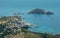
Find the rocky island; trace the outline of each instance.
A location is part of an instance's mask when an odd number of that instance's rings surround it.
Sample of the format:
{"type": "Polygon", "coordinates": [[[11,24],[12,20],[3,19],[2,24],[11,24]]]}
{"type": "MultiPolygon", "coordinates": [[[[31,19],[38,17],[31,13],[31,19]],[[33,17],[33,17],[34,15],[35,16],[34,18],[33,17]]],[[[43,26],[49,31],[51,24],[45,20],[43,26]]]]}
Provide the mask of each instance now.
{"type": "Polygon", "coordinates": [[[35,9],[31,11],[27,13],[29,14],[55,14],[53,12],[42,10],[44,9],[35,8],[37,9],[35,9]]]}

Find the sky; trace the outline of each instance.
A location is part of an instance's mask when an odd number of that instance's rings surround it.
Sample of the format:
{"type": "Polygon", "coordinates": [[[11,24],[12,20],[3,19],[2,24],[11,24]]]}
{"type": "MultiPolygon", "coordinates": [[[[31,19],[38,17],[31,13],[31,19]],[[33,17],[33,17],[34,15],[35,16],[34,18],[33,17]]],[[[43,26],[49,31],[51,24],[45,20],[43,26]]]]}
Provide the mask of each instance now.
{"type": "Polygon", "coordinates": [[[3,15],[4,11],[6,15],[7,12],[7,15],[9,11],[10,12],[17,10],[26,10],[34,8],[40,8],[49,7],[47,8],[51,7],[49,8],[53,7],[52,8],[56,7],[60,7],[60,0],[0,0],[0,15],[3,15]]]}
{"type": "Polygon", "coordinates": [[[7,7],[11,6],[11,7],[15,6],[19,6],[23,7],[27,6],[25,7],[30,6],[38,6],[42,5],[40,6],[49,5],[60,5],[60,0],[0,0],[0,7],[2,7],[7,6],[7,7]]]}

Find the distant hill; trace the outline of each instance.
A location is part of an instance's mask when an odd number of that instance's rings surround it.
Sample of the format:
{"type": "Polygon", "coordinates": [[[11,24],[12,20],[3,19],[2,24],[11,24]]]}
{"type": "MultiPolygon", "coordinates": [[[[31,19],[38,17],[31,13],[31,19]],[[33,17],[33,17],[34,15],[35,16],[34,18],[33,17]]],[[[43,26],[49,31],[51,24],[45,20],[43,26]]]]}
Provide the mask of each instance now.
{"type": "Polygon", "coordinates": [[[28,12],[28,14],[53,14],[53,12],[43,10],[43,9],[36,8],[36,9],[31,10],[33,11],[28,12]]]}

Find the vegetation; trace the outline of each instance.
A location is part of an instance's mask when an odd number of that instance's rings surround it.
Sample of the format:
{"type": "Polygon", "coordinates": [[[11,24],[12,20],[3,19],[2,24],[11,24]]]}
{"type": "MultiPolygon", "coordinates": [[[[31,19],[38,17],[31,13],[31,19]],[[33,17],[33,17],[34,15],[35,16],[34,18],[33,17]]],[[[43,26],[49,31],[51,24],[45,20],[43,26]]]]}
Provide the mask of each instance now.
{"type": "MultiPolygon", "coordinates": [[[[0,25],[0,38],[56,38],[54,37],[56,36],[51,33],[40,33],[29,31],[28,28],[24,27],[20,27],[16,24],[16,20],[12,21],[14,20],[8,17],[9,18],[5,17],[2,17],[4,18],[0,18],[1,21],[0,22],[8,19],[11,20],[3,24],[2,22],[0,25]]],[[[18,19],[18,18],[17,17],[17,19],[18,19]]]]}

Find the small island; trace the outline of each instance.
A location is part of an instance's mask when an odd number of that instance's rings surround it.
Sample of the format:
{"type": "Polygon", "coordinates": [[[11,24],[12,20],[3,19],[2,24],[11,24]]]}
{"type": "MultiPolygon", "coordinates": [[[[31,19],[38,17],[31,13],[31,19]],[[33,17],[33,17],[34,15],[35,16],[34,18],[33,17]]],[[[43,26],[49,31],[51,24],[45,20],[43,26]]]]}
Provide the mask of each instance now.
{"type": "Polygon", "coordinates": [[[55,14],[53,12],[42,10],[44,9],[41,9],[37,8],[33,10],[27,13],[30,14],[48,14],[46,15],[51,14],[55,14]]]}

